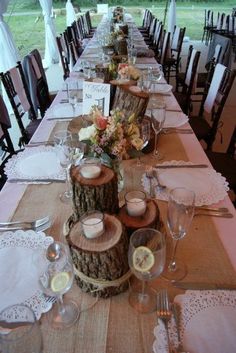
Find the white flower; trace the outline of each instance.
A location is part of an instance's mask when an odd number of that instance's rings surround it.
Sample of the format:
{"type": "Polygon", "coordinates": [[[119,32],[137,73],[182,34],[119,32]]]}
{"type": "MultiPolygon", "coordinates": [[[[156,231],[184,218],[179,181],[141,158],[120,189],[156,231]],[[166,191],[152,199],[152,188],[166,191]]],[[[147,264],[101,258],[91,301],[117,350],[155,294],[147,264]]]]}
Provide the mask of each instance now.
{"type": "Polygon", "coordinates": [[[85,128],[81,128],[79,132],[79,139],[80,141],[89,140],[94,136],[96,135],[96,127],[94,125],[90,125],[92,126],[89,126],[85,128]]]}

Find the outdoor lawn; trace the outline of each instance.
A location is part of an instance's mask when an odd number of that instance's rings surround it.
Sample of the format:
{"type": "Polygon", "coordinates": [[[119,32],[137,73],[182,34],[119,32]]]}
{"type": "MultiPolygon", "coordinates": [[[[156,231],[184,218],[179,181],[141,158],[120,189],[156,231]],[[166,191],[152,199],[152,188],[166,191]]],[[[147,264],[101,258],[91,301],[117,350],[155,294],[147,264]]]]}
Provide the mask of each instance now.
{"type": "MultiPolygon", "coordinates": [[[[21,57],[25,55],[32,49],[37,47],[43,55],[44,47],[44,23],[40,5],[37,0],[11,0],[8,9],[8,13],[5,18],[9,25],[16,43],[19,49],[21,57]]],[[[177,25],[181,27],[186,26],[186,36],[193,40],[200,40],[202,35],[202,31],[204,20],[204,10],[209,8],[213,10],[227,13],[231,13],[232,9],[235,5],[232,0],[225,1],[209,2],[177,1],[177,25]]],[[[163,20],[165,7],[166,3],[161,1],[156,1],[142,2],[142,7],[135,5],[135,1],[119,0],[115,3],[109,5],[113,6],[119,4],[133,4],[133,6],[129,5],[125,6],[126,10],[133,15],[137,25],[141,25],[143,9],[148,8],[155,14],[157,18],[163,20]]],[[[65,5],[66,1],[53,1],[55,17],[55,22],[57,33],[60,34],[66,28],[66,18],[65,5]]],[[[80,4],[80,10],[83,11],[89,9],[96,11],[96,2],[84,0],[84,7],[80,1],[74,1],[74,6],[80,4]]],[[[94,27],[100,21],[101,15],[92,12],[92,19],[94,27]]]]}

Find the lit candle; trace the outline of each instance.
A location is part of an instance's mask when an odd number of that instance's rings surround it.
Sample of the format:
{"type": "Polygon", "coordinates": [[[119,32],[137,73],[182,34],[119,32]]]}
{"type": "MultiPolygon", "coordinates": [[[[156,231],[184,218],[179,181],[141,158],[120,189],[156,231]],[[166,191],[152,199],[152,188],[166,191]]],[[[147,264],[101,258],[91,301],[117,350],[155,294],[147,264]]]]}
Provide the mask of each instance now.
{"type": "Polygon", "coordinates": [[[101,167],[98,165],[84,165],[82,166],[81,167],[80,172],[83,177],[87,179],[93,179],[99,177],[99,176],[101,172],[101,167]]]}
{"type": "Polygon", "coordinates": [[[132,198],[127,201],[127,210],[129,215],[133,217],[142,216],[146,211],[146,202],[143,200],[139,198],[132,198]]]}
{"type": "Polygon", "coordinates": [[[93,217],[95,218],[89,218],[83,221],[83,223],[82,223],[84,235],[88,238],[93,239],[91,238],[96,238],[103,234],[104,230],[104,228],[103,221],[99,218],[93,217]]]}

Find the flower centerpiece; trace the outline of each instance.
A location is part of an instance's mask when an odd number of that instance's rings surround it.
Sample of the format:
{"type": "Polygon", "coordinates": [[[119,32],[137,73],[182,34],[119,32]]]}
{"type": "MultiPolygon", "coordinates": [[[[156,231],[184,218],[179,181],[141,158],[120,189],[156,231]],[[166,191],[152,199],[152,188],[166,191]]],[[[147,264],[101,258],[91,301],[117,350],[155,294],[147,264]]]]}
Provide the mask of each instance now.
{"type": "Polygon", "coordinates": [[[128,159],[132,154],[132,150],[139,150],[143,145],[143,141],[140,136],[140,132],[137,120],[136,114],[134,113],[127,118],[122,110],[117,108],[111,111],[108,117],[103,116],[98,107],[93,107],[90,115],[92,119],[93,124],[85,128],[81,128],[79,132],[79,140],[88,143],[90,147],[90,151],[93,155],[101,157],[104,163],[111,167],[112,167],[113,161],[116,160],[128,159]]]}
{"type": "Polygon", "coordinates": [[[129,65],[125,63],[120,63],[118,66],[118,75],[119,79],[124,80],[129,80],[129,79],[137,81],[140,78],[141,74],[140,70],[131,65],[129,65]]]}

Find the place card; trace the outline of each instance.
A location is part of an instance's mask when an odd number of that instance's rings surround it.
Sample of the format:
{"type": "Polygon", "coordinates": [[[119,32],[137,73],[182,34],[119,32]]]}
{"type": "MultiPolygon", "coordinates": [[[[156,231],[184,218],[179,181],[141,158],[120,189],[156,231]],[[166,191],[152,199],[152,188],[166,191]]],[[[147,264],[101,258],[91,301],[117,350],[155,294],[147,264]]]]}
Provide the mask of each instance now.
{"type": "Polygon", "coordinates": [[[97,82],[94,82],[84,81],[83,86],[83,114],[89,114],[91,111],[92,106],[97,106],[101,111],[103,115],[107,116],[109,115],[110,99],[110,84],[106,84],[97,82]]]}

